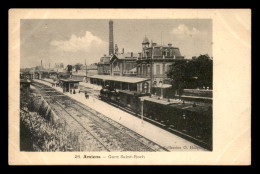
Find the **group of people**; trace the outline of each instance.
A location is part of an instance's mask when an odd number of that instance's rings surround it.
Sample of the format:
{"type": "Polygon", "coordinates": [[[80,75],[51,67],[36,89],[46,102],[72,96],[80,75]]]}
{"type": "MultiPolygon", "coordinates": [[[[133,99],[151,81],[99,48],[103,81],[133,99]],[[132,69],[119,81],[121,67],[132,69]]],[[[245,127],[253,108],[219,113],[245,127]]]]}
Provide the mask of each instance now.
{"type": "Polygon", "coordinates": [[[73,94],[71,93],[75,94],[76,94],[76,93],[75,89],[71,90],[73,89],[70,89],[70,94],[73,94]]]}
{"type": "Polygon", "coordinates": [[[52,87],[58,87],[59,85],[59,83],[52,83],[52,87]]]}

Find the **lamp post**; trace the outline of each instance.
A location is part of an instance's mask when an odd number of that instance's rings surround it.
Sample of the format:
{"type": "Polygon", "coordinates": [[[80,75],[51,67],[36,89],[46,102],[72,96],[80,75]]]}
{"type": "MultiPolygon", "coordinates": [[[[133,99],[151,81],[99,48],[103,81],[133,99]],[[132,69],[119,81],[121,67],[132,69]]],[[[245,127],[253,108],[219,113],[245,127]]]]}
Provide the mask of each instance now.
{"type": "Polygon", "coordinates": [[[143,116],[144,112],[143,114],[144,110],[143,106],[144,104],[144,98],[140,98],[141,106],[141,118],[143,122],[143,116]]]}
{"type": "Polygon", "coordinates": [[[150,86],[150,93],[152,94],[153,80],[153,65],[154,51],[154,46],[152,46],[152,53],[150,63],[150,79],[151,77],[150,86]]]}
{"type": "Polygon", "coordinates": [[[87,81],[87,77],[88,73],[87,70],[87,66],[85,62],[86,70],[86,83],[87,81]]]}

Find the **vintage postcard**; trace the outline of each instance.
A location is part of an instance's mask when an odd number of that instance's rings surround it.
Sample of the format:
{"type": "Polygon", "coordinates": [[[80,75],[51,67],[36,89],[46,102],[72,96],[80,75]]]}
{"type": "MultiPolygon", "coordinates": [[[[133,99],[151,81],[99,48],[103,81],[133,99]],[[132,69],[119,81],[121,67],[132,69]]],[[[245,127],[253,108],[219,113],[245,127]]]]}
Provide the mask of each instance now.
{"type": "Polygon", "coordinates": [[[251,165],[251,9],[54,9],[9,9],[9,92],[9,117],[9,165],[251,165]]]}

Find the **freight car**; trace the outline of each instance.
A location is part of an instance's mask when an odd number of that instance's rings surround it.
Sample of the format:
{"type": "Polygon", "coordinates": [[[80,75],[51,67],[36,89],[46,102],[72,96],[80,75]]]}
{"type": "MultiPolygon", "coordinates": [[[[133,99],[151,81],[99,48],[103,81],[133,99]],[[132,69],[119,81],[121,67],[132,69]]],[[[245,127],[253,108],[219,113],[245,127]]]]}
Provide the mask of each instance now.
{"type": "Polygon", "coordinates": [[[145,100],[144,103],[144,116],[159,123],[164,125],[167,129],[180,133],[178,134],[183,134],[188,135],[193,138],[205,143],[207,147],[211,147],[212,141],[212,105],[208,103],[196,103],[196,104],[189,102],[184,102],[186,103],[179,102],[167,105],[160,105],[151,101],[145,100]]]}
{"type": "Polygon", "coordinates": [[[150,95],[151,94],[146,94],[138,93],[135,91],[123,90],[119,90],[112,87],[108,85],[107,85],[100,90],[100,94],[99,96],[101,100],[112,103],[116,104],[125,108],[129,111],[139,114],[140,112],[140,99],[139,97],[150,95]]]}
{"type": "MultiPolygon", "coordinates": [[[[176,132],[180,135],[185,135],[193,140],[200,141],[200,145],[210,150],[212,146],[212,104],[208,103],[198,103],[190,102],[186,101],[185,103],[180,101],[175,103],[164,104],[160,104],[160,102],[155,102],[148,99],[151,97],[147,97],[143,104],[143,111],[144,119],[158,125],[161,125],[168,130],[176,132]]],[[[151,94],[142,94],[131,91],[120,90],[116,90],[112,88],[107,85],[100,92],[100,98],[105,101],[115,103],[126,108],[130,110],[138,115],[141,111],[141,106],[140,97],[144,96],[148,96],[151,94]]]]}

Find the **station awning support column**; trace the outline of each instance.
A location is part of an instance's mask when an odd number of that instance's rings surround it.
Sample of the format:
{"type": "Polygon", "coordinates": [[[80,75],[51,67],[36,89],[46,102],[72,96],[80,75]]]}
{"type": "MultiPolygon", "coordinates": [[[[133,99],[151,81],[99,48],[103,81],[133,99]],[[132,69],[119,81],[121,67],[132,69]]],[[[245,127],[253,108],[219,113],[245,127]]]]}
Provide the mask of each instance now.
{"type": "Polygon", "coordinates": [[[141,105],[141,118],[143,124],[144,109],[144,99],[142,98],[140,99],[141,105]]]}

